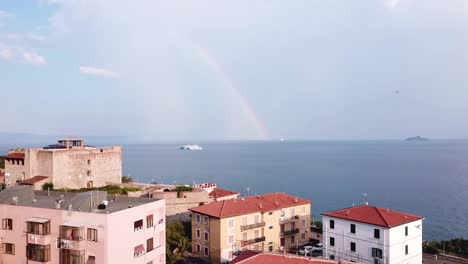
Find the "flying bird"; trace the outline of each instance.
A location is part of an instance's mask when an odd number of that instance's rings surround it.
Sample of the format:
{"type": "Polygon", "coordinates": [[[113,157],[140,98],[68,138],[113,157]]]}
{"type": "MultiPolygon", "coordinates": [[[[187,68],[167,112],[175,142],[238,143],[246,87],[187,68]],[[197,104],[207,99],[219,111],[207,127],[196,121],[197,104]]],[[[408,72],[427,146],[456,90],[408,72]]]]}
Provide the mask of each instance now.
{"type": "Polygon", "coordinates": [[[394,91],[394,93],[399,94],[400,92],[401,91],[398,90],[394,91]]]}

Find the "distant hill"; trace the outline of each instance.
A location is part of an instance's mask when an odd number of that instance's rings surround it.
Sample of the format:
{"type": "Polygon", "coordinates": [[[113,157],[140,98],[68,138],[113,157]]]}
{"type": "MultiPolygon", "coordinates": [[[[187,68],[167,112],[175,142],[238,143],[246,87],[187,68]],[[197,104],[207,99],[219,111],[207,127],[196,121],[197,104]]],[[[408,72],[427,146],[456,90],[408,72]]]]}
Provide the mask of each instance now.
{"type": "Polygon", "coordinates": [[[429,139],[418,136],[414,137],[410,137],[405,140],[407,141],[428,141],[429,139]]]}

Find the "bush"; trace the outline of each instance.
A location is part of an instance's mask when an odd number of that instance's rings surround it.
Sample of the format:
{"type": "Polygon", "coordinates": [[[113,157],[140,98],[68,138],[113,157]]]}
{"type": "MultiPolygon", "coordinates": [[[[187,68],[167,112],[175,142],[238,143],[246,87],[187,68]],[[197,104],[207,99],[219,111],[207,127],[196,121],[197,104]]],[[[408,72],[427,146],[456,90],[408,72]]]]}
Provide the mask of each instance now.
{"type": "Polygon", "coordinates": [[[54,190],[54,184],[49,182],[45,183],[42,185],[42,190],[46,191],[49,190],[54,190]]]}
{"type": "Polygon", "coordinates": [[[114,195],[114,194],[121,195],[127,195],[129,191],[130,192],[140,191],[140,188],[136,187],[121,187],[117,185],[106,185],[106,186],[95,188],[90,188],[70,189],[58,189],[55,191],[64,192],[84,192],[97,190],[101,191],[105,191],[109,194],[114,195]]]}
{"type": "Polygon", "coordinates": [[[122,176],[122,183],[130,183],[134,182],[134,179],[132,177],[126,176],[122,176]]]}
{"type": "Polygon", "coordinates": [[[3,157],[0,157],[0,169],[4,169],[5,167],[5,161],[3,157]]]}
{"type": "Polygon", "coordinates": [[[1,183],[0,186],[0,191],[4,191],[2,190],[6,189],[6,185],[3,183],[1,183]]]}

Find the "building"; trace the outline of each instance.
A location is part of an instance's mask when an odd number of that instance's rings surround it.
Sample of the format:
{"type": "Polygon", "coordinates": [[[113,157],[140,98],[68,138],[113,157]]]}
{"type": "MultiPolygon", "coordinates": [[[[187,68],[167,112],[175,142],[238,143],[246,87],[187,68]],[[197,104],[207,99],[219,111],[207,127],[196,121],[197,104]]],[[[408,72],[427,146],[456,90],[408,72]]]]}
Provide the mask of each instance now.
{"type": "Polygon", "coordinates": [[[193,185],[194,189],[199,189],[204,190],[208,192],[210,201],[218,201],[230,199],[239,198],[240,194],[240,193],[224,189],[218,187],[216,183],[201,183],[203,184],[199,184],[193,185]]]}
{"type": "Polygon", "coordinates": [[[98,187],[110,184],[117,184],[121,183],[122,171],[122,152],[120,146],[104,147],[100,148],[96,147],[86,146],[82,139],[66,138],[68,139],[60,139],[56,145],[52,145],[42,148],[22,148],[9,150],[8,154],[4,156],[5,160],[5,180],[7,185],[12,186],[24,182],[29,185],[33,185],[36,190],[40,189],[45,182],[49,182],[53,183],[55,188],[70,188],[75,189],[87,187],[98,187]]]}
{"type": "Polygon", "coordinates": [[[301,256],[293,255],[277,254],[268,252],[248,251],[243,251],[240,255],[230,262],[230,264],[340,264],[348,264],[350,262],[326,260],[315,258],[299,257],[301,256]]]}
{"type": "Polygon", "coordinates": [[[250,249],[262,251],[282,251],[293,248],[309,242],[310,234],[309,228],[311,211],[310,206],[310,201],[282,193],[267,194],[219,201],[190,209],[192,213],[192,252],[214,263],[225,263],[232,260],[237,252],[250,249]]]}
{"type": "Polygon", "coordinates": [[[322,213],[324,237],[323,241],[324,245],[324,256],[328,259],[337,259],[364,263],[387,264],[422,264],[422,217],[379,207],[371,206],[367,204],[325,213],[322,213]]]}
{"type": "Polygon", "coordinates": [[[132,264],[165,263],[165,238],[164,201],[146,198],[134,198],[122,196],[112,196],[100,191],[77,193],[67,193],[40,191],[34,191],[32,186],[15,186],[0,192],[0,217],[3,225],[0,233],[2,249],[0,253],[0,264],[21,263],[36,264],[40,263],[85,264],[125,263],[132,264]]]}

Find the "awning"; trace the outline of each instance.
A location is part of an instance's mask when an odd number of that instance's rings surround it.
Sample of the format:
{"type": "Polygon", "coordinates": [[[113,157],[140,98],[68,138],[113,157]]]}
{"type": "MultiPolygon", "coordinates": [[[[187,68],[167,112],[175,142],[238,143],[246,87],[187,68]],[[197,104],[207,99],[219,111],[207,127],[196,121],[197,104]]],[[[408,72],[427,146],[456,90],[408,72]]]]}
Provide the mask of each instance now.
{"type": "Polygon", "coordinates": [[[135,255],[139,255],[145,252],[144,246],[141,244],[137,246],[134,249],[134,253],[135,255]]]}
{"type": "Polygon", "coordinates": [[[84,227],[84,225],[79,223],[66,221],[62,226],[73,227],[78,227],[76,228],[84,227]]]}
{"type": "Polygon", "coordinates": [[[50,219],[42,218],[33,217],[31,218],[30,218],[26,221],[28,222],[41,223],[45,223],[50,221],[50,219]]]}

